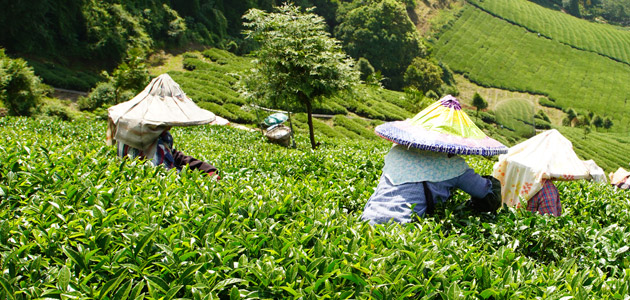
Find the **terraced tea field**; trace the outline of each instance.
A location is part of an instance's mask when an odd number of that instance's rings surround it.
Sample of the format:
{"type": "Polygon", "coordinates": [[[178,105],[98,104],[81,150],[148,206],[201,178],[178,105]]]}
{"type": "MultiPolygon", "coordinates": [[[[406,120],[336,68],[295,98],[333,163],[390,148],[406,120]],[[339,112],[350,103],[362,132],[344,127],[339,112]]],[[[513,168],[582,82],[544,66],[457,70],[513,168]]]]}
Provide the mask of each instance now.
{"type": "Polygon", "coordinates": [[[630,31],[610,25],[590,22],[564,13],[549,9],[526,0],[469,0],[468,2],[498,17],[523,27],[534,33],[555,41],[580,49],[597,53],[630,65],[630,31]]]}
{"type": "Polygon", "coordinates": [[[471,5],[464,7],[459,18],[446,29],[434,45],[434,53],[437,58],[444,61],[455,71],[465,74],[468,79],[480,85],[547,96],[563,108],[571,107],[583,112],[594,112],[603,116],[610,116],[615,122],[614,131],[623,131],[630,122],[630,109],[624,95],[630,95],[630,66],[613,60],[593,52],[585,51],[551,40],[489,14],[471,5]]]}

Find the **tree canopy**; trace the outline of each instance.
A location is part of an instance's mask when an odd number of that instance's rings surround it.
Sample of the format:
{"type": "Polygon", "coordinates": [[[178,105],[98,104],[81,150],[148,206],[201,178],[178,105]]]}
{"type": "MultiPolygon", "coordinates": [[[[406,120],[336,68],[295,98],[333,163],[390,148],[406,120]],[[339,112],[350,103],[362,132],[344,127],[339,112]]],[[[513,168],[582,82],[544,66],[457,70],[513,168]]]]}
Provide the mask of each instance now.
{"type": "Polygon", "coordinates": [[[394,89],[401,89],[403,85],[403,75],[406,69],[415,57],[426,55],[426,50],[414,25],[408,16],[405,5],[395,0],[371,0],[349,11],[346,15],[338,14],[341,21],[335,30],[335,36],[342,41],[348,54],[357,59],[361,57],[367,58],[375,69],[381,71],[383,75],[389,79],[384,82],[385,86],[394,89]]]}
{"type": "Polygon", "coordinates": [[[284,5],[277,8],[279,12],[269,13],[256,9],[251,9],[244,17],[247,21],[244,25],[249,29],[245,31],[247,38],[257,41],[261,47],[253,53],[257,59],[255,70],[242,81],[249,99],[260,100],[268,100],[272,103],[292,106],[299,105],[306,107],[312,148],[316,147],[313,130],[312,117],[312,102],[321,98],[321,96],[333,94],[341,90],[351,88],[359,79],[358,71],[354,67],[354,61],[344,53],[339,42],[330,36],[326,29],[326,24],[323,18],[312,13],[310,9],[303,13],[295,5],[284,5]]]}
{"type": "Polygon", "coordinates": [[[412,86],[425,93],[431,90],[437,92],[442,84],[444,84],[442,77],[444,72],[442,70],[439,66],[426,59],[420,58],[419,57],[414,59],[410,65],[407,68],[404,74],[404,78],[405,82],[408,86],[412,86]]]}

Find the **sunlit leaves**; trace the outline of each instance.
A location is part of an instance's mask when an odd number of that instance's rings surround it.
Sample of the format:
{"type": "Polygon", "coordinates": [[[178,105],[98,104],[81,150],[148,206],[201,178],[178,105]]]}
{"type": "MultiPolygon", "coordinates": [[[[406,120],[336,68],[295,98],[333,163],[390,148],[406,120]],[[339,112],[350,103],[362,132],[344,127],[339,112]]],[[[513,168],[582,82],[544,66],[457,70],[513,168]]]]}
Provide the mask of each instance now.
{"type": "MultiPolygon", "coordinates": [[[[585,182],[558,182],[565,214],[558,218],[535,215],[519,209],[503,209],[497,214],[474,214],[464,207],[465,194],[457,193],[453,200],[436,208],[436,216],[405,225],[391,224],[371,226],[357,219],[379,178],[388,144],[325,139],[319,151],[309,151],[305,137],[298,136],[298,149],[287,149],[266,142],[259,134],[222,127],[205,126],[172,129],[176,148],[212,163],[220,169],[222,180],[217,182],[200,173],[186,169],[179,173],[136,160],[121,160],[103,142],[105,123],[45,121],[5,118],[0,120],[0,154],[0,182],[4,195],[0,197],[0,299],[68,298],[89,299],[134,299],[323,298],[426,299],[599,298],[621,298],[629,292],[630,203],[628,193],[585,182]]],[[[481,174],[491,173],[492,161],[468,156],[467,163],[481,174]]]]}

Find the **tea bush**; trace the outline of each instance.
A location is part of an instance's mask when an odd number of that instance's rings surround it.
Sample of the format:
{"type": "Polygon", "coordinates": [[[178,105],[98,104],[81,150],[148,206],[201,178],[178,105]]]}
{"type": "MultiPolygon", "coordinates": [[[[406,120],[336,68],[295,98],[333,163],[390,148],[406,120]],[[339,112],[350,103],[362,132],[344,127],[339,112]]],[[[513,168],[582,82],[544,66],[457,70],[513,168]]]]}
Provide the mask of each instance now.
{"type": "MultiPolygon", "coordinates": [[[[483,86],[543,95],[555,100],[555,107],[569,107],[610,117],[615,120],[614,131],[623,132],[630,121],[628,107],[624,105],[624,95],[630,94],[630,75],[627,64],[614,60],[591,51],[582,50],[570,44],[561,43],[554,34],[546,38],[508,21],[473,6],[466,6],[459,17],[448,30],[444,31],[434,45],[433,52],[436,58],[445,62],[456,72],[462,73],[473,82],[483,86]]],[[[517,3],[529,6],[535,5],[530,2],[521,0],[511,1],[487,0],[474,2],[508,6],[500,12],[520,17],[544,24],[536,15],[529,15],[526,10],[512,9],[517,3]]],[[[558,22],[556,26],[549,26],[544,29],[550,31],[567,31],[566,36],[590,37],[591,30],[585,25],[573,27],[567,23],[558,22]]],[[[630,53],[622,39],[602,34],[602,38],[611,40],[620,53],[630,53]]],[[[630,37],[626,31],[618,30],[620,35],[630,37]]],[[[550,14],[563,14],[540,8],[550,14]]]]}
{"type": "MultiPolygon", "coordinates": [[[[589,182],[558,182],[564,213],[558,218],[537,215],[518,209],[504,208],[495,214],[475,214],[465,208],[466,196],[459,191],[452,200],[436,208],[437,215],[406,225],[391,224],[371,226],[359,219],[363,207],[378,182],[384,156],[391,144],[383,141],[374,142],[318,137],[322,142],[317,151],[311,151],[305,134],[297,134],[298,149],[287,149],[267,142],[260,134],[227,127],[205,126],[172,129],[176,148],[218,166],[223,180],[216,182],[193,170],[169,171],[142,161],[117,158],[114,149],[103,144],[106,122],[42,120],[7,117],[0,119],[0,299],[78,298],[85,299],[162,299],[319,298],[526,299],[617,299],[630,293],[630,262],[629,193],[589,182]]],[[[482,175],[491,172],[493,161],[466,156],[467,163],[482,175]]]]}

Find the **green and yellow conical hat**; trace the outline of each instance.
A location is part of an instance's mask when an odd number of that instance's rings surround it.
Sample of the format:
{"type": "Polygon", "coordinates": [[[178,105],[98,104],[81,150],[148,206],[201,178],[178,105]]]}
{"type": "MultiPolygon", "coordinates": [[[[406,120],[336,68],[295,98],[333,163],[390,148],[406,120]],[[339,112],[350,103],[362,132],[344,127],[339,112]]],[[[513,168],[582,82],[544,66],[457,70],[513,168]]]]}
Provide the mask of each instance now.
{"type": "Polygon", "coordinates": [[[376,127],[375,130],[378,135],[394,143],[423,150],[465,155],[476,155],[491,156],[508,152],[508,148],[499,142],[485,135],[474,123],[467,114],[463,111],[457,99],[451,95],[447,95],[426,108],[412,118],[402,121],[389,122],[376,127]]]}

